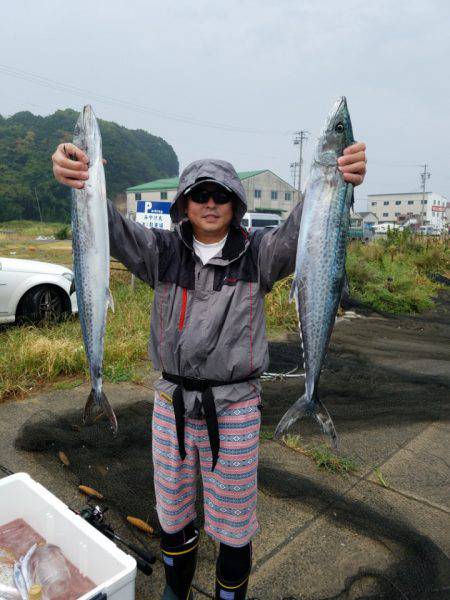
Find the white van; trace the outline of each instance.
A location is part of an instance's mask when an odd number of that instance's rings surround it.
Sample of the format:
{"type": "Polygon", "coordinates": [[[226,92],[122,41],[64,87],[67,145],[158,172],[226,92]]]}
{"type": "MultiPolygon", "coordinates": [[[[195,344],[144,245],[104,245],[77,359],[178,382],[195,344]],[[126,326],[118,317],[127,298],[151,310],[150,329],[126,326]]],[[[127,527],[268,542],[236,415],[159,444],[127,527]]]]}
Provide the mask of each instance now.
{"type": "Polygon", "coordinates": [[[276,227],[283,223],[284,219],[280,216],[274,213],[269,213],[247,212],[242,219],[241,224],[249,230],[261,229],[267,227],[276,227]]]}

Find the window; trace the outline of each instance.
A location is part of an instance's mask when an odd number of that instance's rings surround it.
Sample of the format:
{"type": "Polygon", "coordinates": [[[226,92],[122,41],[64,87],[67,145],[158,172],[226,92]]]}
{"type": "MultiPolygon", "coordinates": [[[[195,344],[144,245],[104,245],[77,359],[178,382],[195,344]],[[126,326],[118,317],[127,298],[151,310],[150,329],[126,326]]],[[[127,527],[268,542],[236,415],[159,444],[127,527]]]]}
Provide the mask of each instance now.
{"type": "Polygon", "coordinates": [[[373,206],[376,206],[377,204],[377,202],[375,201],[373,202],[371,202],[372,207],[373,206]]]}
{"type": "Polygon", "coordinates": [[[389,205],[389,201],[385,201],[383,202],[384,206],[385,206],[389,205]]]}
{"type": "Polygon", "coordinates": [[[242,219],[241,223],[244,227],[248,227],[248,219],[246,218],[244,219],[242,219]]]}
{"type": "Polygon", "coordinates": [[[396,217],[400,215],[400,212],[395,212],[395,215],[396,217]]]}
{"type": "Polygon", "coordinates": [[[276,200],[278,199],[278,195],[277,191],[273,191],[272,189],[271,194],[271,200],[276,200]]]}
{"type": "Polygon", "coordinates": [[[276,226],[280,225],[278,220],[265,219],[252,218],[252,227],[257,228],[271,226],[276,226]]]}
{"type": "Polygon", "coordinates": [[[140,201],[141,199],[141,193],[135,193],[135,199],[136,201],[140,201]]]}
{"type": "Polygon", "coordinates": [[[261,198],[261,190],[257,189],[255,189],[254,192],[254,198],[261,198]]]}
{"type": "Polygon", "coordinates": [[[167,192],[161,192],[160,195],[161,200],[167,200],[167,192]]]}
{"type": "Polygon", "coordinates": [[[409,200],[408,201],[408,205],[412,205],[414,202],[415,201],[409,200]]]}
{"type": "Polygon", "coordinates": [[[427,204],[427,200],[421,200],[421,204],[424,205],[422,204],[427,204]]]}
{"type": "Polygon", "coordinates": [[[289,192],[285,192],[285,201],[291,201],[291,193],[289,192]]]}
{"type": "Polygon", "coordinates": [[[387,217],[390,215],[387,213],[383,213],[383,217],[387,217]]]}
{"type": "Polygon", "coordinates": [[[401,201],[398,200],[394,203],[397,205],[401,205],[401,201]]]}

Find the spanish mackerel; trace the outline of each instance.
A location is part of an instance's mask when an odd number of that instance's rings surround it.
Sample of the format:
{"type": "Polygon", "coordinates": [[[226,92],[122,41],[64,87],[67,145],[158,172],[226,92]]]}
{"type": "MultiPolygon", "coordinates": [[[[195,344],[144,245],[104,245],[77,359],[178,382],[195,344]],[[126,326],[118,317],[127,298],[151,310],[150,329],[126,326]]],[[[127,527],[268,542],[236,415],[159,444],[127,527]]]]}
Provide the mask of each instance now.
{"type": "Polygon", "coordinates": [[[109,305],[114,311],[113,301],[109,288],[109,265],[110,257],[105,177],[102,158],[102,146],[100,130],[91,106],[87,105],[80,114],[75,129],[73,143],[87,154],[89,161],[88,179],[82,189],[72,189],[72,240],[75,283],[80,321],[86,354],[89,362],[90,374],[92,388],[85,407],[83,418],[84,422],[90,419],[96,406],[105,413],[115,435],[118,428],[116,416],[102,389],[102,368],[107,310],[109,305]]]}
{"type": "Polygon", "coordinates": [[[300,338],[303,348],[303,358],[305,373],[305,392],[283,416],[277,427],[275,435],[280,436],[302,415],[311,413],[336,449],[337,435],[330,415],[318,396],[318,382],[336,317],[345,276],[345,266],[350,207],[353,200],[353,185],[345,182],[338,168],[337,159],[343,154],[343,150],[354,142],[352,127],[345,96],[337,100],[328,116],[323,130],[318,140],[306,188],[297,248],[296,264],[290,299],[295,299],[299,321],[300,338]]]}

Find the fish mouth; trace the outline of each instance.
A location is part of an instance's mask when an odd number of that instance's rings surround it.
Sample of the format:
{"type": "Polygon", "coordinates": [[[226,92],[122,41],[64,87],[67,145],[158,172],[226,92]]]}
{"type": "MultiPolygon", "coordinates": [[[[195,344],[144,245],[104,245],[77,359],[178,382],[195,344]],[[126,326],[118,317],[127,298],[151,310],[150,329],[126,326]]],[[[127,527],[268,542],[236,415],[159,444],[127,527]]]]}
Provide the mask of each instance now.
{"type": "Polygon", "coordinates": [[[83,107],[82,118],[83,126],[85,130],[88,128],[89,124],[92,120],[93,114],[92,106],[90,105],[86,105],[83,107]]]}
{"type": "Polygon", "coordinates": [[[330,112],[327,124],[326,129],[334,129],[335,124],[341,117],[342,111],[347,110],[347,101],[345,96],[340,96],[335,102],[330,112]]]}

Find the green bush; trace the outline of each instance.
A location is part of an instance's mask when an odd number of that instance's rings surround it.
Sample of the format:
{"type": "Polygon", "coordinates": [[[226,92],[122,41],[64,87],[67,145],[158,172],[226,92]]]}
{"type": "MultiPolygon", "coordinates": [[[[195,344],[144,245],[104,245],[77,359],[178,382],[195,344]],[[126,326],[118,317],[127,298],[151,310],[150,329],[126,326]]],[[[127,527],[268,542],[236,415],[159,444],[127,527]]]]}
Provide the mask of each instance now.
{"type": "Polygon", "coordinates": [[[64,240],[69,239],[70,235],[71,235],[70,228],[68,225],[66,225],[62,227],[62,228],[55,232],[55,238],[59,240],[64,240]]]}
{"type": "Polygon", "coordinates": [[[440,287],[428,278],[429,272],[447,274],[450,268],[450,252],[448,240],[439,238],[430,240],[414,236],[408,231],[390,230],[385,238],[377,240],[365,245],[357,242],[350,245],[347,257],[347,268],[351,295],[376,309],[392,313],[411,313],[420,312],[433,306],[433,298],[440,287]]]}

